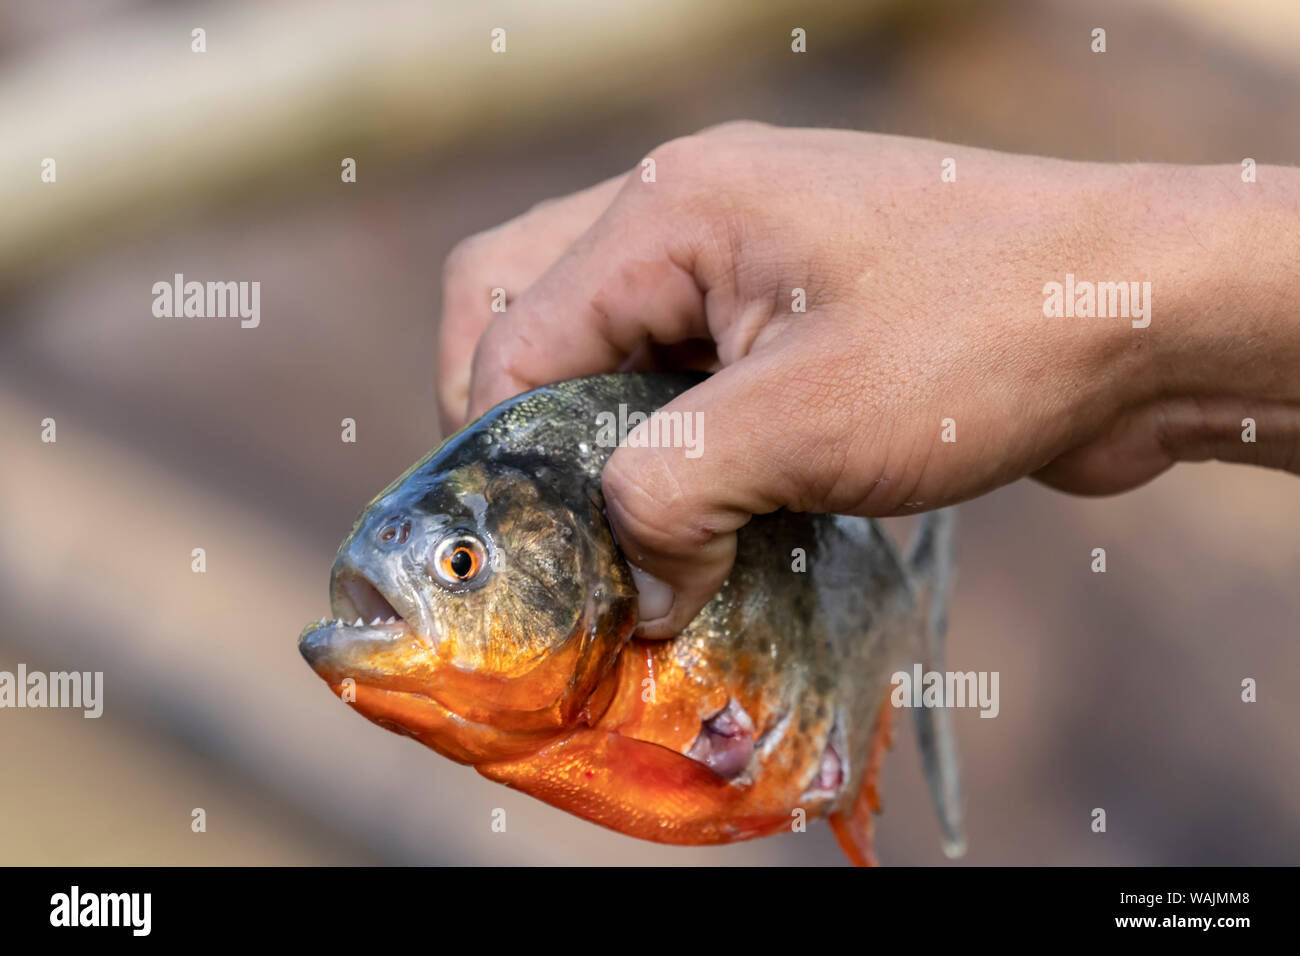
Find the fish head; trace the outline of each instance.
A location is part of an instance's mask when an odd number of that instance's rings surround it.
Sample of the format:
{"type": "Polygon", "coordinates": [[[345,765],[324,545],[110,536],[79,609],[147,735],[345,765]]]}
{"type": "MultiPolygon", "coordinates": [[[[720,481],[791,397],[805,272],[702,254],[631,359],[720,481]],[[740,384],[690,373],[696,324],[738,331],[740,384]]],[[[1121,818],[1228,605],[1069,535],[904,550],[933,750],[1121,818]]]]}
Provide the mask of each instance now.
{"type": "Polygon", "coordinates": [[[636,623],[635,587],[605,521],[598,486],[537,460],[448,460],[437,452],[403,475],[368,505],[341,546],[331,572],[330,599],[335,621],[310,626],[300,635],[299,650],[318,675],[366,717],[461,762],[476,763],[533,752],[597,715],[613,694],[615,664],[636,623]]]}

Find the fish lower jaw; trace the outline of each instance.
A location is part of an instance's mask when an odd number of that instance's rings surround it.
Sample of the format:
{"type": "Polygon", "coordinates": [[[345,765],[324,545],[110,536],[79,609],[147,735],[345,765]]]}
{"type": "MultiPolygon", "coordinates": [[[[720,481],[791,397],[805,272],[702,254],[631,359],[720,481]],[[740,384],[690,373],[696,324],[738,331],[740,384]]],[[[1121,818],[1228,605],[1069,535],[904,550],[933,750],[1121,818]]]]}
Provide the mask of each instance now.
{"type": "MultiPolygon", "coordinates": [[[[401,689],[391,689],[374,683],[358,683],[353,689],[352,707],[368,720],[392,732],[413,738],[442,755],[457,762],[474,766],[531,755],[565,735],[568,731],[513,732],[502,730],[493,725],[463,717],[429,694],[401,689]]],[[[342,685],[331,681],[331,687],[337,695],[341,695],[342,685]]]]}
{"type": "Polygon", "coordinates": [[[377,618],[368,624],[359,617],[351,622],[341,619],[324,618],[306,625],[299,634],[298,643],[299,651],[318,674],[324,666],[326,670],[355,668],[359,665],[348,651],[352,648],[371,646],[387,646],[411,634],[408,624],[400,617],[390,618],[387,622],[377,618]]]}

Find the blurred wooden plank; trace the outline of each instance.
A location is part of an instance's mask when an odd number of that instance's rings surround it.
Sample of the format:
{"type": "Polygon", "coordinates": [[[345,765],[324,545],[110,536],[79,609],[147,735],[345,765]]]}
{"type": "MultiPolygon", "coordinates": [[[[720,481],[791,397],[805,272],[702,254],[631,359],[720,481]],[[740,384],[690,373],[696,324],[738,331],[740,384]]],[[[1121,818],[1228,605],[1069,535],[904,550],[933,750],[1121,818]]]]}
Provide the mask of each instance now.
{"type": "Polygon", "coordinates": [[[1293,71],[1300,69],[1300,4],[1293,0],[1239,0],[1233,3],[1225,3],[1221,0],[1145,0],[1173,17],[1185,21],[1241,49],[1267,59],[1278,66],[1293,71]]]}
{"type": "Polygon", "coordinates": [[[503,0],[490,4],[409,0],[331,1],[150,9],[42,52],[0,74],[0,178],[9,188],[0,227],[0,282],[87,242],[104,242],[133,222],[153,222],[260,184],[291,188],[310,182],[338,182],[341,157],[357,157],[362,177],[378,158],[419,154],[489,130],[519,131],[582,115],[596,104],[621,109],[660,97],[698,75],[703,84],[718,55],[733,64],[762,55],[789,55],[790,30],[803,24],[824,49],[852,35],[851,27],[874,16],[885,0],[771,0],[759,4],[742,0],[630,0],[602,5],[576,0],[503,0]],[[338,158],[304,169],[303,158],[333,145],[338,158]],[[40,182],[40,162],[48,156],[57,160],[57,184],[40,182]],[[190,35],[195,26],[207,30],[207,53],[192,53],[190,35]],[[490,52],[491,30],[506,29],[506,53],[490,52]]]}

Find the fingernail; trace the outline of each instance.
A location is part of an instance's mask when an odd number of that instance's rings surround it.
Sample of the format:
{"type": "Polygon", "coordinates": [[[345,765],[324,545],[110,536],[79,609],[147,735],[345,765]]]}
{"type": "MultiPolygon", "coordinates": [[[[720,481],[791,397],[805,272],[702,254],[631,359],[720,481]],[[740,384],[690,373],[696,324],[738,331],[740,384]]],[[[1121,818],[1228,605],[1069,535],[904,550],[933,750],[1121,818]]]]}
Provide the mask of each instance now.
{"type": "Polygon", "coordinates": [[[628,565],[638,592],[639,604],[639,616],[642,623],[655,621],[666,616],[671,610],[675,601],[675,596],[671,587],[657,578],[633,565],[628,565]]]}

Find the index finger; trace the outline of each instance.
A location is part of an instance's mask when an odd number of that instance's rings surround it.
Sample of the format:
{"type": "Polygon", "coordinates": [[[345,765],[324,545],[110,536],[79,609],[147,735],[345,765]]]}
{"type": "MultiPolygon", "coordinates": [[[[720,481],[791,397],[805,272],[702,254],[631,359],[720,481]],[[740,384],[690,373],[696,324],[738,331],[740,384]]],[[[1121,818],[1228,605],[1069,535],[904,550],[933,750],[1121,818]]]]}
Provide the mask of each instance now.
{"type": "Polygon", "coordinates": [[[550,382],[616,370],[647,341],[667,345],[710,337],[703,284],[697,280],[697,261],[705,246],[704,238],[683,221],[671,220],[661,207],[630,198],[627,186],[607,211],[514,303],[488,327],[475,350],[469,396],[469,416],[474,418],[511,396],[550,382]]]}
{"type": "Polygon", "coordinates": [[[502,289],[507,302],[520,294],[551,266],[564,250],[605,211],[624,180],[623,174],[562,198],[543,202],[510,221],[459,243],[448,257],[443,268],[441,319],[438,332],[437,389],[443,426],[449,432],[465,422],[472,356],[479,339],[496,314],[491,309],[493,289],[502,289]]]}

